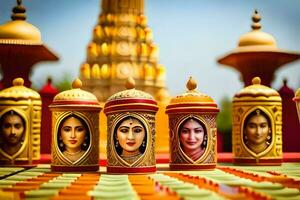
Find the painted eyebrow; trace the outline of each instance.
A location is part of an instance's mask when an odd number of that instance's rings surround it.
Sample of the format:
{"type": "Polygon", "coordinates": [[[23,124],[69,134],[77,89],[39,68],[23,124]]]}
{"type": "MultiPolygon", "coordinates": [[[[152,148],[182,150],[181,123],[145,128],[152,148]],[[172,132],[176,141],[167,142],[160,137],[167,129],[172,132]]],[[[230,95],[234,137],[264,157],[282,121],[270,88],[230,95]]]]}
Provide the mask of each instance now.
{"type": "Polygon", "coordinates": [[[124,128],[128,128],[129,130],[129,126],[128,126],[122,125],[124,126],[120,126],[119,129],[124,128]]]}

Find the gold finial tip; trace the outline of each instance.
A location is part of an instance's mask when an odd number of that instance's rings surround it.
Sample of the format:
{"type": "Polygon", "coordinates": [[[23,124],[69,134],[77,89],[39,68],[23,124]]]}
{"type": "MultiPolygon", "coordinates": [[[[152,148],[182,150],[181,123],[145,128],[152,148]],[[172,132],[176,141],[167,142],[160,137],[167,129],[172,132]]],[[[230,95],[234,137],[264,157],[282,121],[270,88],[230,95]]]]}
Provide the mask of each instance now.
{"type": "Polygon", "coordinates": [[[186,88],[187,86],[188,90],[192,90],[196,89],[197,85],[196,81],[191,77],[190,77],[186,85],[186,88]]]}
{"type": "Polygon", "coordinates": [[[82,87],[82,81],[78,78],[77,78],[73,81],[72,86],[73,89],[80,88],[82,87]]]}
{"type": "Polygon", "coordinates": [[[13,86],[23,86],[24,82],[23,78],[15,78],[13,81],[13,86]]]}
{"type": "Polygon", "coordinates": [[[135,88],[135,82],[133,78],[131,77],[130,77],[126,80],[125,87],[127,89],[131,89],[135,88]]]}
{"type": "Polygon", "coordinates": [[[257,30],[261,28],[261,26],[259,22],[260,22],[261,18],[261,17],[258,12],[257,9],[255,9],[254,14],[252,16],[252,22],[253,22],[251,26],[253,30],[257,30]]]}
{"type": "Polygon", "coordinates": [[[258,77],[254,77],[252,80],[252,84],[260,84],[261,83],[261,79],[258,77]]]}

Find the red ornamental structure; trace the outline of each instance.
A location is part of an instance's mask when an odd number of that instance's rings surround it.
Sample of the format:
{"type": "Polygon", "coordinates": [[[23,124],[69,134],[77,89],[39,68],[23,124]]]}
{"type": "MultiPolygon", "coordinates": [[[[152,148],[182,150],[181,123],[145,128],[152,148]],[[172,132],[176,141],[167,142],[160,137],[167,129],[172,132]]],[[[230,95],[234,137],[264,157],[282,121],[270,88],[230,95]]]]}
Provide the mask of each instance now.
{"type": "Polygon", "coordinates": [[[293,101],[294,93],[293,89],[289,88],[287,84],[286,78],[283,82],[283,86],[278,91],[282,99],[282,110],[283,108],[282,118],[283,146],[283,151],[286,152],[300,152],[299,139],[300,123],[298,122],[297,115],[297,111],[295,105],[293,101]]]}
{"type": "Polygon", "coordinates": [[[271,35],[260,30],[261,26],[259,22],[261,18],[256,9],[254,14],[252,17],[253,22],[251,31],[241,36],[238,43],[238,47],[232,51],[228,54],[218,59],[219,63],[233,67],[241,73],[245,86],[251,85],[251,79],[257,76],[261,78],[262,82],[261,84],[270,87],[271,83],[273,80],[275,71],[283,65],[287,64],[296,60],[300,58],[300,54],[295,52],[290,52],[282,50],[277,47],[275,38],[271,35]]]}
{"type": "Polygon", "coordinates": [[[21,0],[17,0],[18,5],[13,8],[13,12],[11,17],[12,21],[10,21],[4,24],[0,25],[0,63],[3,77],[0,83],[0,88],[7,88],[14,78],[19,77],[24,78],[24,86],[30,87],[31,83],[29,79],[29,75],[31,71],[33,65],[41,61],[54,61],[58,60],[58,57],[46,47],[43,43],[41,39],[41,35],[40,31],[36,27],[29,23],[25,21],[26,19],[25,8],[21,5],[22,1],[21,0]]]}
{"type": "Polygon", "coordinates": [[[41,96],[42,102],[42,114],[41,127],[43,127],[41,130],[41,136],[42,134],[41,141],[41,153],[44,154],[49,154],[51,151],[51,144],[52,136],[51,138],[52,125],[51,120],[52,120],[50,111],[49,106],[52,102],[54,97],[58,94],[59,91],[52,85],[52,81],[51,78],[48,78],[47,82],[42,88],[39,92],[41,96]]]}

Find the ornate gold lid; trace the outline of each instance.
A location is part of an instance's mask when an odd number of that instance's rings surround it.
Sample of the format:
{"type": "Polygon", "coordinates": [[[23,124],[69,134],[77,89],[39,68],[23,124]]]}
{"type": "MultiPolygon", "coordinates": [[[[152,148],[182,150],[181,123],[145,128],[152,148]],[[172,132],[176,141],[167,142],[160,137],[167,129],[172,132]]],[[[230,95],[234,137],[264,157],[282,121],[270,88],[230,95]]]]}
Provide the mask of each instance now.
{"type": "Polygon", "coordinates": [[[125,85],[126,90],[117,93],[113,95],[109,98],[105,104],[104,108],[104,112],[107,113],[112,112],[116,112],[130,110],[145,110],[152,111],[156,112],[158,109],[157,103],[151,95],[145,92],[135,89],[135,82],[133,78],[129,77],[126,82],[125,85]]]}
{"type": "Polygon", "coordinates": [[[261,31],[261,26],[259,22],[260,22],[261,18],[256,9],[252,17],[252,22],[253,20],[252,27],[252,31],[249,32],[241,36],[239,40],[238,47],[242,47],[259,46],[264,47],[277,49],[276,45],[276,41],[274,37],[270,34],[261,31]]]}
{"type": "Polygon", "coordinates": [[[4,24],[0,25],[0,44],[12,44],[31,45],[35,45],[42,44],[41,38],[41,34],[38,28],[37,28],[31,24],[25,21],[26,19],[26,13],[25,15],[26,9],[21,5],[22,1],[21,0],[17,0],[18,5],[13,8],[13,13],[11,17],[12,21],[10,21],[4,24]]]}
{"type": "Polygon", "coordinates": [[[179,110],[183,111],[185,110],[190,112],[194,109],[198,111],[210,110],[213,111],[219,111],[215,102],[211,97],[205,94],[196,91],[197,84],[195,80],[191,77],[190,77],[186,85],[188,91],[171,99],[170,103],[167,107],[166,112],[169,113],[173,110],[179,110]],[[201,109],[203,108],[204,110],[201,109]]]}
{"type": "Polygon", "coordinates": [[[234,96],[234,101],[239,100],[237,99],[242,99],[243,97],[250,98],[264,97],[269,99],[270,100],[281,101],[281,98],[279,93],[275,90],[266,86],[262,85],[261,84],[261,79],[258,77],[256,77],[252,79],[252,85],[249,86],[244,88],[234,96]]]}
{"type": "Polygon", "coordinates": [[[73,81],[72,85],[72,89],[64,91],[56,95],[50,107],[62,106],[66,106],[66,107],[75,105],[86,106],[99,107],[100,109],[100,105],[96,97],[96,96],[91,93],[84,90],[80,89],[82,87],[82,83],[80,79],[79,80],[78,78],[73,81]]]}
{"type": "Polygon", "coordinates": [[[0,98],[1,100],[6,99],[34,99],[39,100],[40,98],[40,97],[39,93],[31,89],[24,86],[24,80],[21,78],[15,78],[13,81],[13,86],[5,89],[0,92],[0,98]]]}
{"type": "Polygon", "coordinates": [[[125,84],[125,86],[126,90],[119,92],[113,95],[109,98],[108,98],[107,102],[108,102],[121,99],[129,98],[132,99],[130,98],[136,99],[134,98],[147,99],[154,100],[154,98],[149,94],[140,90],[135,89],[135,83],[134,79],[130,77],[131,78],[128,78],[125,84]]]}

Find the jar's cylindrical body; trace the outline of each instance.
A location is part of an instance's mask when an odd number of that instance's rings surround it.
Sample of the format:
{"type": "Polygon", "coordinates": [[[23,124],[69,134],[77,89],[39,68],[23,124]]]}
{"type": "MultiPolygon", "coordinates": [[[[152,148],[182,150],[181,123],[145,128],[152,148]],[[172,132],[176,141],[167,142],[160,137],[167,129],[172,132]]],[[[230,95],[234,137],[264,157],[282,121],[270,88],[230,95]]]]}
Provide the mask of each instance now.
{"type": "Polygon", "coordinates": [[[41,102],[40,95],[36,92],[23,86],[23,79],[18,78],[14,80],[12,87],[5,89],[0,92],[0,127],[1,131],[0,138],[0,165],[30,165],[37,164],[40,159],[40,139],[41,117],[41,102]]]}
{"type": "Polygon", "coordinates": [[[51,155],[51,167],[52,171],[98,171],[99,167],[99,116],[101,108],[97,99],[94,95],[79,88],[81,85],[80,79],[73,82],[73,89],[62,92],[58,94],[54,97],[53,103],[49,106],[52,113],[52,132],[51,155]]]}
{"type": "Polygon", "coordinates": [[[197,86],[196,82],[191,77],[187,84],[188,91],[171,99],[170,103],[166,108],[166,114],[168,114],[169,120],[169,133],[170,155],[170,170],[185,170],[208,169],[212,169],[216,167],[217,161],[217,129],[216,118],[219,111],[217,105],[211,97],[195,90],[197,86]]]}
{"type": "Polygon", "coordinates": [[[235,96],[233,100],[232,125],[232,135],[233,159],[235,163],[247,165],[280,165],[282,161],[282,105],[281,98],[277,91],[265,86],[260,85],[260,79],[253,79],[253,85],[247,87],[243,89],[237,94],[235,96]]]}
{"type": "Polygon", "coordinates": [[[216,167],[217,161],[217,131],[216,118],[218,111],[216,105],[210,108],[212,110],[207,112],[201,108],[201,106],[195,104],[193,108],[186,108],[180,107],[182,110],[178,112],[178,109],[173,109],[167,106],[167,111],[169,118],[169,129],[170,157],[170,170],[182,170],[205,169],[212,169],[216,167]],[[199,137],[195,136],[191,136],[192,134],[199,135],[199,137]],[[195,151],[196,147],[199,149],[195,151]]]}
{"type": "Polygon", "coordinates": [[[92,112],[91,110],[86,111],[78,110],[60,110],[52,109],[52,134],[51,157],[51,169],[54,171],[97,171],[99,168],[99,111],[92,112]],[[64,124],[69,118],[73,118],[80,122],[80,126],[84,127],[85,131],[83,139],[76,138],[70,143],[77,143],[81,142],[80,148],[81,152],[76,154],[68,153],[66,147],[70,141],[65,141],[62,135],[63,133],[64,124]]]}
{"type": "Polygon", "coordinates": [[[107,161],[107,172],[112,173],[143,173],[154,172],[156,171],[155,148],[155,115],[158,109],[157,103],[152,96],[144,92],[132,88],[115,94],[109,98],[104,107],[104,112],[107,116],[107,161]]]}

